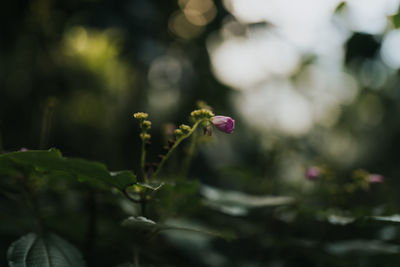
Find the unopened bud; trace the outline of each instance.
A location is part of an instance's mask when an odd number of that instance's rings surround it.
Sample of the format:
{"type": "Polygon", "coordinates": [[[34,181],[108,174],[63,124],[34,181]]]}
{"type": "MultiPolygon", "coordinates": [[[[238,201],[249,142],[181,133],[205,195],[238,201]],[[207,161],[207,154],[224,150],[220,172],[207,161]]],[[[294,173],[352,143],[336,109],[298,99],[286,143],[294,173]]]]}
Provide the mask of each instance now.
{"type": "Polygon", "coordinates": [[[382,175],[378,174],[370,174],[368,177],[368,182],[371,183],[382,183],[384,181],[384,177],[382,175]]]}
{"type": "Polygon", "coordinates": [[[174,133],[176,137],[177,138],[181,137],[183,134],[182,130],[180,129],[176,129],[174,132],[174,133]]]}
{"type": "Polygon", "coordinates": [[[185,134],[189,133],[191,129],[191,127],[187,125],[183,124],[181,125],[180,125],[179,129],[185,134]]]}
{"type": "Polygon", "coordinates": [[[211,119],[214,115],[215,114],[211,111],[207,109],[198,109],[200,110],[195,110],[191,112],[191,117],[196,121],[200,119],[207,119],[205,118],[211,119]]]}
{"type": "Polygon", "coordinates": [[[135,119],[142,120],[144,120],[148,118],[148,114],[143,112],[136,112],[138,113],[134,113],[134,115],[133,115],[135,119]]]}
{"type": "Polygon", "coordinates": [[[316,180],[321,177],[322,173],[320,168],[315,166],[314,166],[307,168],[305,175],[307,179],[313,181],[311,180],[316,180]]]}
{"type": "Polygon", "coordinates": [[[234,121],[231,117],[223,116],[214,116],[211,121],[215,125],[217,129],[221,131],[229,134],[233,132],[235,128],[235,119],[234,121]]]}
{"type": "Polygon", "coordinates": [[[151,123],[152,125],[151,121],[147,120],[144,120],[142,124],[143,129],[145,130],[149,130],[151,127],[151,123]]]}
{"type": "Polygon", "coordinates": [[[141,133],[140,136],[141,139],[145,141],[147,141],[151,139],[151,135],[147,133],[141,133]]]}

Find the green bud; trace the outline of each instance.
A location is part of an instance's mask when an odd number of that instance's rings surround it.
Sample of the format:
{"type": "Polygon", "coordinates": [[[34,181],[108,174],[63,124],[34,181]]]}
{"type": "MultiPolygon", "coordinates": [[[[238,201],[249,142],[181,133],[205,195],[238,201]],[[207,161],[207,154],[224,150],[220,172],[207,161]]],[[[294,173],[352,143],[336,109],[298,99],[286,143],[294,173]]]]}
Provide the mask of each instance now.
{"type": "Polygon", "coordinates": [[[174,133],[176,137],[177,138],[181,137],[183,134],[182,130],[180,129],[176,129],[174,132],[174,133]]]}
{"type": "Polygon", "coordinates": [[[185,134],[189,133],[191,129],[191,127],[187,125],[183,124],[181,125],[179,126],[181,127],[179,127],[181,131],[185,134]]]}
{"type": "Polygon", "coordinates": [[[150,134],[146,133],[141,133],[140,136],[141,139],[145,141],[146,141],[150,140],[151,136],[150,134]]]}
{"type": "Polygon", "coordinates": [[[212,119],[210,118],[214,117],[214,113],[211,110],[207,109],[199,109],[191,112],[191,117],[196,121],[202,119],[212,119]]]}
{"type": "Polygon", "coordinates": [[[145,130],[149,130],[150,129],[152,124],[151,121],[145,120],[144,120],[142,124],[142,128],[145,130]]]}

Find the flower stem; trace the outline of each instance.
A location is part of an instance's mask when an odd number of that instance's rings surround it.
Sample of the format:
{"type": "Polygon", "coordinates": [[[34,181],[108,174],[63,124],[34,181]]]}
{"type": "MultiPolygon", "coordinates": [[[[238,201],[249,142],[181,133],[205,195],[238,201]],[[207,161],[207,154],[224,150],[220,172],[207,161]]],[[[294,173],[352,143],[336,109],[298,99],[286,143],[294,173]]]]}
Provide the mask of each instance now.
{"type": "Polygon", "coordinates": [[[157,176],[165,163],[170,157],[171,155],[181,142],[191,136],[195,131],[201,122],[208,120],[209,119],[202,119],[200,120],[199,120],[195,123],[190,131],[186,134],[177,139],[173,146],[172,146],[168,152],[162,159],[160,163],[155,171],[151,177],[152,178],[158,177],[157,176]]]}
{"type": "Polygon", "coordinates": [[[198,134],[199,133],[195,132],[190,142],[190,144],[187,151],[187,154],[182,165],[181,174],[181,176],[184,180],[188,174],[191,164],[194,154],[195,154],[196,144],[198,140],[198,134]]]}
{"type": "Polygon", "coordinates": [[[145,169],[146,153],[145,141],[143,137],[142,141],[141,152],[141,164],[142,180],[144,180],[140,182],[147,182],[147,177],[145,169]]]}

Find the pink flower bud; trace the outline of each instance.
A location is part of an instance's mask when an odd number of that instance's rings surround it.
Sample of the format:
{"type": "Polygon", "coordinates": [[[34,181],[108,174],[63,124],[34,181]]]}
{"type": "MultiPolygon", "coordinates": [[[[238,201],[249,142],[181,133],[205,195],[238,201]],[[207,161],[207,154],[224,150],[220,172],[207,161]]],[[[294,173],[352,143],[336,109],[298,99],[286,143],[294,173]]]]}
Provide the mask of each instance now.
{"type": "Polygon", "coordinates": [[[235,119],[234,121],[231,117],[223,116],[213,116],[211,120],[214,125],[221,131],[229,134],[233,132],[235,127],[235,119]]]}
{"type": "Polygon", "coordinates": [[[370,174],[368,177],[368,182],[371,183],[382,183],[384,181],[384,177],[382,175],[378,174],[370,174]]]}
{"type": "Polygon", "coordinates": [[[305,175],[308,180],[315,180],[319,178],[320,178],[321,174],[321,172],[320,168],[313,166],[314,167],[309,167],[306,171],[305,175]]]}

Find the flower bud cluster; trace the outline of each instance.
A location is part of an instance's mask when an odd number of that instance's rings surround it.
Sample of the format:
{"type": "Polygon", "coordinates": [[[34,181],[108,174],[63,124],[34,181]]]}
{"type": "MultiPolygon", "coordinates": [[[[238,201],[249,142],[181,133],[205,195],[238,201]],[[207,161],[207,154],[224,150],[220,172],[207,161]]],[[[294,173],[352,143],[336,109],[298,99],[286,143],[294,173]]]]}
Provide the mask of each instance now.
{"type": "Polygon", "coordinates": [[[367,171],[363,169],[357,169],[352,172],[351,179],[347,179],[346,181],[339,179],[333,175],[326,166],[310,166],[306,171],[305,176],[307,180],[314,181],[324,181],[319,185],[330,186],[330,191],[336,193],[340,192],[347,193],[353,193],[360,190],[368,191],[373,183],[381,183],[384,181],[384,177],[379,174],[372,174],[367,171]]]}
{"type": "Polygon", "coordinates": [[[360,184],[364,184],[381,183],[384,181],[384,177],[380,174],[374,174],[362,169],[360,169],[353,172],[353,179],[359,183],[360,184]]]}
{"type": "Polygon", "coordinates": [[[142,130],[142,132],[140,135],[141,139],[144,141],[148,141],[151,139],[151,135],[146,132],[151,129],[151,125],[152,125],[151,121],[147,120],[148,116],[148,114],[143,112],[136,112],[138,113],[134,113],[133,117],[139,121],[139,125],[142,130]]]}
{"type": "Polygon", "coordinates": [[[176,139],[178,139],[183,136],[189,134],[192,129],[190,126],[183,124],[181,124],[178,129],[177,128],[174,132],[176,139]]]}
{"type": "Polygon", "coordinates": [[[185,134],[189,133],[190,132],[192,128],[190,126],[183,124],[182,123],[179,127],[180,130],[185,134]]]}
{"type": "Polygon", "coordinates": [[[143,112],[136,112],[138,113],[134,113],[133,117],[136,119],[143,121],[144,120],[148,118],[148,114],[143,112]]]}
{"type": "Polygon", "coordinates": [[[207,109],[199,109],[191,112],[191,117],[196,121],[203,119],[211,119],[214,115],[214,114],[211,110],[207,109]]]}

